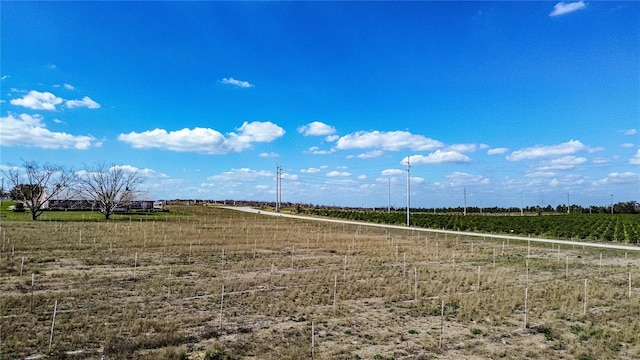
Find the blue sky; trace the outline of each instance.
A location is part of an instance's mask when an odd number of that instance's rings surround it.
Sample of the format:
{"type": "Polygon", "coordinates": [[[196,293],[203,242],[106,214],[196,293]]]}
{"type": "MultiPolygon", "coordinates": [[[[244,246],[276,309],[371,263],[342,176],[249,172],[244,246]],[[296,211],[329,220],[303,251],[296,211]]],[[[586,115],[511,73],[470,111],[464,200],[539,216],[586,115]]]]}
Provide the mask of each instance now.
{"type": "Polygon", "coordinates": [[[79,168],[99,163],[127,166],[145,176],[146,197],[157,199],[173,198],[275,200],[277,163],[283,168],[282,200],[315,204],[387,207],[389,192],[392,206],[406,206],[407,157],[411,165],[411,203],[415,206],[462,206],[466,189],[468,206],[564,205],[569,194],[571,203],[604,205],[640,199],[640,2],[90,2],[1,2],[0,167],[19,166],[24,158],[79,168]]]}

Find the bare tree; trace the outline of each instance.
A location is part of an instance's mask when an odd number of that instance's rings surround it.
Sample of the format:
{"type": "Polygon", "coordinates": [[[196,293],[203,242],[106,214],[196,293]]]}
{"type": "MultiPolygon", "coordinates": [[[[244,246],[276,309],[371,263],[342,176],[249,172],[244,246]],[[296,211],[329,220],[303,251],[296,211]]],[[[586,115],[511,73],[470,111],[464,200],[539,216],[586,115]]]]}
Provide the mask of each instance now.
{"type": "Polygon", "coordinates": [[[84,198],[94,203],[99,210],[105,217],[105,219],[109,219],[116,209],[128,205],[134,199],[139,186],[144,182],[137,170],[126,167],[113,165],[109,167],[103,164],[92,167],[87,167],[83,170],[78,172],[78,189],[84,198]]]}
{"type": "Polygon", "coordinates": [[[3,175],[12,183],[13,189],[11,193],[15,200],[23,202],[30,212],[32,220],[36,220],[47,208],[50,200],[71,196],[75,178],[73,170],[57,165],[47,164],[49,163],[41,164],[35,161],[24,161],[22,168],[11,166],[6,171],[2,171],[3,175]]]}

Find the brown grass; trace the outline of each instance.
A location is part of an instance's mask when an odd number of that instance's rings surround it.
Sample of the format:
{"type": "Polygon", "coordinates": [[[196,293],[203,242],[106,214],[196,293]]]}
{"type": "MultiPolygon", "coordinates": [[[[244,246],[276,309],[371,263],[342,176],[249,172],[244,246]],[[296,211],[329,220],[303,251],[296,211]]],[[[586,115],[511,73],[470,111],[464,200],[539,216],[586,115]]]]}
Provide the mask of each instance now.
{"type": "Polygon", "coordinates": [[[133,358],[202,359],[302,359],[311,357],[311,322],[315,325],[316,359],[357,359],[558,358],[571,359],[640,357],[639,257],[621,252],[562,247],[533,246],[527,260],[527,243],[510,242],[502,252],[502,240],[482,240],[398,230],[387,231],[363,226],[330,224],[242,213],[216,208],[190,207],[177,209],[192,215],[167,215],[150,221],[74,222],[1,222],[0,241],[0,359],[33,356],[121,359],[133,358]],[[54,300],[58,303],[52,350],[48,351],[54,300]],[[441,300],[446,303],[442,344],[439,348],[441,300]],[[528,287],[528,328],[524,328],[524,288],[528,287]],[[588,279],[588,313],[583,314],[584,279],[588,279]],[[632,298],[628,297],[628,272],[633,278],[632,298]],[[418,275],[417,301],[414,292],[414,267],[418,275]],[[220,318],[221,288],[225,289],[221,323],[220,318]],[[338,279],[335,307],[333,303],[334,277],[338,279]],[[565,257],[569,256],[569,276],[565,277],[565,257]],[[31,293],[32,273],[36,284],[31,293]],[[20,278],[22,256],[25,260],[20,278]]]}

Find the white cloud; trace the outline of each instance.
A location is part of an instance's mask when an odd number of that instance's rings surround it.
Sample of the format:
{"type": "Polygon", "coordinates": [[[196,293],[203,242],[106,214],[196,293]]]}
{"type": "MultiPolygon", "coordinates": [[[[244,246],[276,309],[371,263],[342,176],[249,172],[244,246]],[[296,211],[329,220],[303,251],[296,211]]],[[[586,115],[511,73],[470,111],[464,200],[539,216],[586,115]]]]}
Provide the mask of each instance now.
{"type": "Polygon", "coordinates": [[[241,141],[252,142],[270,142],[278,138],[282,137],[285,133],[284,129],[269,121],[265,122],[254,121],[250,123],[246,122],[239,128],[240,133],[237,138],[241,141]]]}
{"type": "Polygon", "coordinates": [[[330,135],[326,137],[325,140],[329,142],[333,142],[339,139],[341,137],[338,135],[330,135]]]}
{"type": "Polygon", "coordinates": [[[312,167],[312,168],[305,169],[301,169],[300,171],[301,173],[312,174],[317,173],[321,171],[321,169],[312,167]]]}
{"type": "Polygon", "coordinates": [[[456,187],[459,186],[467,186],[480,184],[485,185],[490,183],[489,178],[481,175],[476,175],[470,174],[463,172],[454,172],[447,175],[446,177],[448,181],[448,185],[456,187]]]}
{"type": "Polygon", "coordinates": [[[629,163],[633,165],[640,165],[640,149],[638,149],[635,155],[631,158],[630,157],[629,163]]]}
{"type": "Polygon", "coordinates": [[[475,152],[477,148],[477,144],[454,144],[447,147],[446,150],[460,152],[460,153],[471,152],[475,152]]]}
{"type": "Polygon", "coordinates": [[[242,88],[250,88],[255,86],[247,81],[245,81],[237,80],[233,78],[224,78],[220,81],[224,84],[228,84],[236,86],[242,88]]]}
{"type": "Polygon", "coordinates": [[[320,150],[319,147],[315,146],[311,147],[305,152],[312,154],[317,155],[324,155],[332,153],[336,151],[334,149],[328,150],[320,150]]]}
{"type": "Polygon", "coordinates": [[[305,136],[327,136],[335,134],[336,131],[334,127],[319,121],[314,121],[310,123],[302,126],[297,129],[299,133],[303,134],[305,136]]]}
{"type": "Polygon", "coordinates": [[[5,117],[0,117],[0,127],[2,130],[2,146],[19,146],[36,147],[48,149],[67,149],[71,148],[81,150],[85,150],[96,146],[100,146],[100,142],[95,142],[95,138],[91,136],[76,136],[62,132],[53,132],[47,129],[42,117],[38,115],[21,114],[16,118],[12,113],[5,117]]]}
{"type": "Polygon", "coordinates": [[[358,155],[357,158],[364,159],[376,158],[382,156],[384,152],[381,150],[374,150],[364,153],[358,155]]]}
{"type": "Polygon", "coordinates": [[[64,83],[63,85],[65,89],[69,90],[73,90],[76,88],[72,85],[67,83],[64,83]]]}
{"type": "MultiPolygon", "coordinates": [[[[446,151],[436,150],[436,151],[426,156],[420,155],[414,155],[410,156],[410,164],[413,165],[428,164],[451,163],[460,163],[469,162],[472,160],[465,155],[455,151],[446,151]]],[[[401,162],[401,164],[406,164],[407,160],[406,156],[401,162]]]]}
{"type": "Polygon", "coordinates": [[[492,155],[503,154],[507,152],[508,152],[509,149],[504,147],[501,147],[497,148],[489,149],[487,152],[488,155],[492,155]]]}
{"type": "Polygon", "coordinates": [[[579,151],[587,149],[580,141],[572,140],[571,141],[557,145],[543,146],[538,146],[526,148],[514,152],[505,158],[510,161],[518,161],[526,159],[534,159],[538,158],[560,156],[573,154],[579,151]]]}
{"type": "Polygon", "coordinates": [[[631,143],[624,143],[620,145],[623,148],[631,148],[635,147],[635,144],[631,143]]]}
{"type": "Polygon", "coordinates": [[[169,176],[163,173],[147,168],[141,169],[131,165],[114,165],[109,168],[110,171],[120,169],[124,171],[133,173],[137,173],[142,176],[150,178],[168,178],[169,176]]]}
{"type": "Polygon", "coordinates": [[[263,178],[274,178],[275,176],[272,172],[264,170],[254,170],[249,168],[245,168],[235,169],[216,175],[211,176],[206,179],[212,181],[219,181],[242,182],[248,182],[263,178]]]}
{"type": "Polygon", "coordinates": [[[231,152],[238,152],[252,147],[253,142],[270,142],[282,136],[285,132],[282,128],[270,122],[255,122],[249,123],[245,122],[239,129],[239,133],[228,133],[226,137],[219,132],[209,128],[198,128],[190,129],[186,128],[169,132],[163,129],[148,130],[140,133],[134,132],[119,135],[118,140],[128,143],[135,148],[157,148],[183,152],[193,152],[207,154],[225,154],[231,152]]]}
{"type": "Polygon", "coordinates": [[[386,169],[381,172],[381,173],[383,176],[396,175],[405,174],[403,173],[407,170],[395,169],[386,169]]]}
{"type": "Polygon", "coordinates": [[[638,133],[637,129],[633,128],[634,129],[629,129],[624,131],[624,135],[634,135],[638,133]]]}
{"type": "Polygon", "coordinates": [[[357,176],[357,179],[362,180],[366,180],[367,178],[367,176],[365,175],[361,175],[357,176]]]}
{"type": "Polygon", "coordinates": [[[266,153],[268,152],[263,152],[258,155],[259,157],[268,158],[276,158],[280,156],[278,153],[274,152],[266,153]]]}
{"type": "Polygon", "coordinates": [[[417,135],[406,131],[392,131],[388,132],[372,131],[358,131],[358,132],[340,137],[337,141],[336,148],[341,150],[346,149],[361,149],[372,148],[393,151],[397,151],[403,149],[410,149],[416,151],[431,150],[444,146],[440,141],[434,140],[421,135],[417,135]]]}
{"type": "Polygon", "coordinates": [[[583,157],[578,157],[570,155],[555,159],[547,161],[543,161],[536,169],[544,171],[553,170],[567,170],[572,169],[576,166],[587,162],[587,159],[583,157]]]}
{"type": "Polygon", "coordinates": [[[640,182],[640,174],[632,172],[626,172],[622,173],[614,172],[611,173],[605,178],[595,182],[596,185],[613,184],[632,184],[640,182]]]}
{"type": "Polygon", "coordinates": [[[552,17],[564,15],[578,10],[586,8],[586,4],[583,0],[579,0],[581,1],[567,3],[563,2],[559,2],[554,6],[554,10],[548,15],[552,17]]]}
{"type": "Polygon", "coordinates": [[[49,92],[41,92],[33,90],[26,95],[21,98],[17,99],[13,99],[9,102],[13,105],[22,106],[34,110],[41,110],[56,111],[56,105],[62,104],[63,99],[49,92]]]}
{"type": "Polygon", "coordinates": [[[86,107],[90,109],[96,109],[100,108],[100,104],[96,102],[89,97],[85,96],[80,100],[67,100],[65,104],[69,108],[82,107],[86,107]]]}
{"type": "Polygon", "coordinates": [[[351,173],[347,172],[332,171],[326,174],[329,177],[346,177],[351,175],[351,173]]]}

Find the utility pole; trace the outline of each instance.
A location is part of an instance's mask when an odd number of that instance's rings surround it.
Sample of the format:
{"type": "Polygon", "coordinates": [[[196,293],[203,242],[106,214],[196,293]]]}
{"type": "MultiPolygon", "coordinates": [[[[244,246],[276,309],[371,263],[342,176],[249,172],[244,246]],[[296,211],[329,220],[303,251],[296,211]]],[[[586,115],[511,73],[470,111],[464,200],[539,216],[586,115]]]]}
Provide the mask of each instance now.
{"type": "Polygon", "coordinates": [[[612,193],[611,195],[611,215],[615,214],[614,213],[613,195],[612,193]]]}
{"type": "Polygon", "coordinates": [[[388,213],[390,213],[390,196],[391,184],[391,180],[389,177],[388,182],[388,213]]]}
{"type": "Polygon", "coordinates": [[[464,197],[464,202],[463,215],[465,215],[466,217],[467,211],[466,207],[467,209],[466,196],[466,187],[463,187],[464,197]]]}
{"type": "Polygon", "coordinates": [[[276,198],[275,211],[278,212],[280,211],[281,193],[281,174],[282,168],[277,163],[276,168],[276,198]]]}
{"type": "Polygon", "coordinates": [[[410,226],[410,156],[407,156],[407,207],[407,218],[406,220],[407,226],[410,226]]]}

